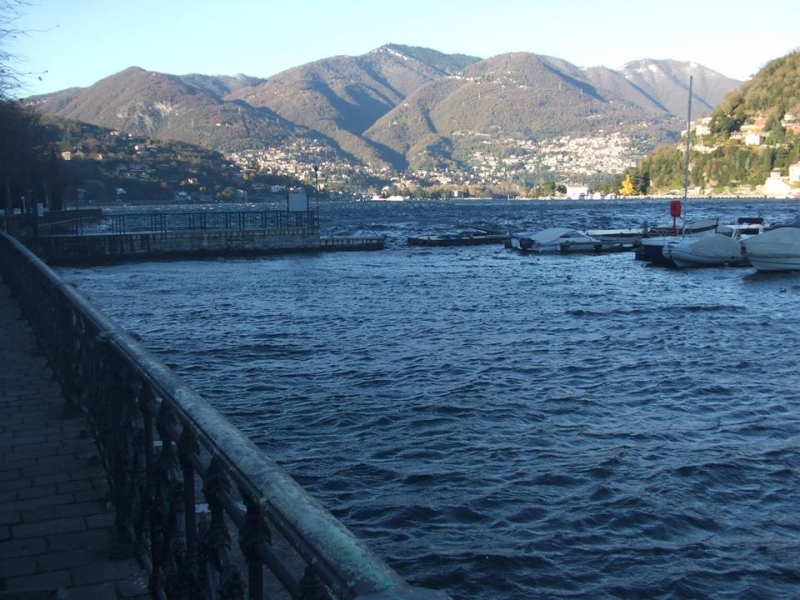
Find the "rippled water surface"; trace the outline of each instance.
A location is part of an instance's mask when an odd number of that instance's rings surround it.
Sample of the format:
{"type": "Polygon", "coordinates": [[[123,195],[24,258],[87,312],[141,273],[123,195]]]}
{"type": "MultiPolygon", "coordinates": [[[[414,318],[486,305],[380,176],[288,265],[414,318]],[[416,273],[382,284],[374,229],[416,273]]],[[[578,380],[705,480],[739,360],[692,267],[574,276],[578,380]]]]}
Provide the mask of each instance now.
{"type": "MultiPolygon", "coordinates": [[[[143,336],[143,341],[238,425],[404,577],[417,585],[446,589],[455,599],[612,598],[800,598],[800,398],[797,348],[800,336],[800,274],[761,275],[749,267],[675,271],[645,266],[628,253],[593,256],[529,256],[497,246],[428,249],[406,246],[406,236],[487,224],[528,230],[559,224],[584,228],[625,227],[668,222],[668,202],[475,202],[322,204],[322,227],[334,232],[375,231],[389,237],[385,251],[128,265],[59,271],[119,323],[143,336]]],[[[771,221],[795,216],[797,202],[737,201],[693,203],[691,217],[720,217],[723,222],[760,214],[771,221]]]]}

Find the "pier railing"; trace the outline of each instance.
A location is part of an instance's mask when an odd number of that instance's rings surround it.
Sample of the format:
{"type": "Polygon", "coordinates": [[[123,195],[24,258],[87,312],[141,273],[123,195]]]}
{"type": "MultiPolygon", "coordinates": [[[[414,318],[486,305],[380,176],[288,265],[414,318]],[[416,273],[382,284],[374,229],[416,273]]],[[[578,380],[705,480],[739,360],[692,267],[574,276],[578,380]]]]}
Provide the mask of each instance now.
{"type": "Polygon", "coordinates": [[[109,481],[116,513],[114,547],[117,552],[134,554],[148,575],[151,597],[159,599],[233,599],[290,598],[294,600],[350,599],[389,600],[445,600],[447,593],[411,586],[372,552],[251,441],[168,368],[16,240],[0,232],[0,272],[33,327],[61,385],[69,408],[86,414],[109,481]]]}
{"type": "MultiPolygon", "coordinates": [[[[43,221],[36,224],[37,235],[65,235],[116,234],[123,235],[141,233],[164,233],[180,231],[269,230],[277,234],[300,229],[319,230],[318,216],[315,211],[301,211],[271,210],[269,211],[248,211],[226,212],[220,211],[121,213],[104,213],[100,216],[81,214],[70,215],[70,211],[62,212],[59,220],[43,221]]],[[[27,216],[30,223],[33,216],[27,216]]],[[[28,229],[32,229],[33,225],[29,223],[28,229]]]]}

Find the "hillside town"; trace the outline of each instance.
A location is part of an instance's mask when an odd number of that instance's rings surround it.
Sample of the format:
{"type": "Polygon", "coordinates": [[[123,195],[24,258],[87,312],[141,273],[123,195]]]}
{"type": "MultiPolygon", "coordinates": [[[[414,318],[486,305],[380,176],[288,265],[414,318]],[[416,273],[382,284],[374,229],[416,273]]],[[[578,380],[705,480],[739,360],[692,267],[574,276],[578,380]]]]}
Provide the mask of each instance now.
{"type": "MultiPolygon", "coordinates": [[[[138,141],[119,131],[112,131],[107,135],[114,140],[114,151],[91,150],[80,144],[59,154],[61,160],[73,164],[84,161],[102,167],[117,179],[112,191],[103,191],[95,178],[84,180],[79,191],[82,201],[135,201],[137,194],[129,194],[134,186],[143,184],[171,192],[175,201],[187,202],[195,200],[242,201],[272,195],[294,182],[318,190],[324,197],[357,196],[438,197],[442,198],[499,196],[518,197],[536,197],[544,181],[553,182],[550,195],[570,197],[605,197],[595,190],[598,182],[607,181],[611,175],[629,172],[648,151],[620,133],[581,137],[565,136],[546,142],[510,139],[483,139],[471,154],[469,167],[459,168],[451,164],[438,168],[398,173],[368,165],[352,165],[332,158],[330,150],[317,141],[296,140],[281,147],[220,155],[212,170],[185,149],[163,148],[158,143],[138,141]],[[182,166],[183,159],[189,159],[189,164],[182,166]]],[[[724,195],[755,195],[773,197],[793,197],[800,188],[800,162],[783,172],[775,168],[758,189],[725,190],[724,195]]],[[[708,119],[699,119],[691,128],[698,141],[693,150],[709,154],[716,149],[705,140],[708,119]]],[[[764,143],[758,131],[747,130],[747,144],[764,143]]],[[[689,191],[694,195],[710,193],[697,188],[689,191]]]]}
{"type": "Polygon", "coordinates": [[[640,158],[646,154],[646,148],[637,148],[630,138],[617,132],[613,134],[581,137],[565,136],[542,142],[512,139],[482,139],[470,157],[470,165],[462,170],[450,164],[442,168],[414,171],[404,174],[393,174],[387,169],[345,164],[329,159],[325,147],[318,143],[298,141],[283,147],[229,154],[229,158],[245,172],[255,173],[259,172],[308,179],[311,175],[311,164],[320,164],[320,182],[323,189],[350,191],[368,181],[386,183],[401,190],[412,191],[433,185],[451,189],[456,195],[470,189],[511,191],[523,196],[536,185],[547,180],[563,183],[593,184],[615,173],[621,173],[634,166],[640,158]]]}
{"type": "MultiPolygon", "coordinates": [[[[499,195],[527,197],[546,180],[560,185],[563,195],[570,195],[569,189],[588,196],[598,183],[634,168],[650,149],[638,144],[627,135],[613,134],[580,137],[566,136],[543,142],[512,139],[483,140],[471,154],[469,167],[460,169],[452,165],[400,174],[381,168],[351,165],[331,159],[325,148],[320,143],[297,141],[285,147],[229,154],[229,159],[246,174],[265,173],[296,178],[308,184],[316,183],[312,164],[320,166],[317,174],[320,190],[330,193],[362,193],[407,196],[417,196],[424,188],[444,190],[444,197],[499,195]]],[[[791,166],[787,173],[775,169],[757,190],[750,186],[725,190],[724,195],[761,195],[771,197],[793,197],[800,185],[800,163],[791,166]]],[[[712,152],[716,147],[703,145],[702,137],[709,120],[705,118],[692,123],[693,132],[701,138],[692,151],[712,152]]],[[[691,190],[693,194],[710,193],[697,189],[691,190]]],[[[755,139],[750,131],[749,144],[755,139]]],[[[677,146],[682,147],[683,141],[678,141],[677,146]]]]}

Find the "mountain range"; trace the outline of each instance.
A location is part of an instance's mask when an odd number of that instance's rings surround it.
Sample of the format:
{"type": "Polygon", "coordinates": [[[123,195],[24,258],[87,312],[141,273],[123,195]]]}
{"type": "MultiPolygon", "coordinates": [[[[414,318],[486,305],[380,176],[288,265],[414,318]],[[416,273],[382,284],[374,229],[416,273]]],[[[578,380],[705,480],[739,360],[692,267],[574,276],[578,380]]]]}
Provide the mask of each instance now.
{"type": "Polygon", "coordinates": [[[693,117],[708,114],[742,83],[698,64],[665,60],[638,60],[615,70],[603,67],[581,68],[558,58],[528,53],[509,53],[485,59],[470,56],[446,54],[431,49],[390,44],[360,56],[334,56],[293,68],[265,79],[245,76],[171,75],[131,67],[85,88],[73,88],[27,99],[43,113],[155,139],[176,140],[227,153],[266,152],[293,147],[314,148],[329,161],[400,172],[473,169],[476,152],[498,155],[523,142],[527,148],[552,144],[554,140],[624,136],[632,161],[661,144],[673,142],[686,124],[689,75],[693,77],[693,117]]]}

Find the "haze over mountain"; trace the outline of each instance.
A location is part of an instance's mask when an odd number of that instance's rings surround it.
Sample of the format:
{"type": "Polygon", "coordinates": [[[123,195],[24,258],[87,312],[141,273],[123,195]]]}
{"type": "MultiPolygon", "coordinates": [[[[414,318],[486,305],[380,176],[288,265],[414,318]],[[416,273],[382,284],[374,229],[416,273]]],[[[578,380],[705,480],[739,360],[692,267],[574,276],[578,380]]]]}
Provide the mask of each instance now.
{"type": "Polygon", "coordinates": [[[336,56],[295,67],[267,79],[193,74],[181,76],[151,72],[133,67],[102,80],[93,85],[30,98],[44,113],[158,139],[174,139],[225,152],[261,151],[312,142],[334,160],[402,171],[452,165],[468,167],[477,148],[501,147],[514,140],[540,145],[559,138],[598,137],[619,134],[629,140],[631,156],[641,156],[660,143],[672,141],[685,126],[689,74],[694,78],[693,117],[709,114],[739,82],[696,64],[664,60],[644,60],[628,63],[618,70],[599,67],[583,69],[561,59],[528,53],[505,54],[484,60],[462,55],[446,55],[435,50],[390,44],[358,57],[336,56]]]}

